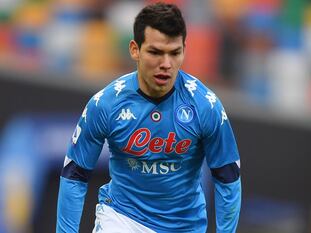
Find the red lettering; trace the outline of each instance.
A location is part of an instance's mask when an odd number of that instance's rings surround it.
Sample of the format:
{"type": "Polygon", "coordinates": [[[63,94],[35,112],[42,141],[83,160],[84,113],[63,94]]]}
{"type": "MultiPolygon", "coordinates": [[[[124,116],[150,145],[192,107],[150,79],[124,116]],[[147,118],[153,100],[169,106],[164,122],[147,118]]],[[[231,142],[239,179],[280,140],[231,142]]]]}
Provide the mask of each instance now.
{"type": "Polygon", "coordinates": [[[191,144],[191,140],[190,139],[186,139],[184,140],[183,140],[177,143],[176,148],[176,153],[178,154],[182,154],[187,152],[191,144]]]}
{"type": "Polygon", "coordinates": [[[151,140],[149,144],[149,148],[151,152],[156,153],[160,153],[162,151],[162,147],[164,144],[164,140],[162,138],[156,137],[152,139],[151,140]]]}
{"type": "Polygon", "coordinates": [[[174,151],[173,144],[174,143],[176,142],[175,137],[175,133],[171,132],[170,132],[167,139],[164,141],[166,141],[166,145],[164,150],[166,154],[167,153],[170,153],[174,151]]]}
{"type": "Polygon", "coordinates": [[[169,132],[168,137],[164,139],[160,137],[151,138],[151,131],[147,128],[140,128],[133,133],[130,137],[123,151],[130,154],[138,156],[143,156],[149,149],[153,153],[161,153],[164,149],[164,153],[168,154],[174,152],[174,151],[178,154],[182,154],[187,152],[192,142],[190,139],[185,139],[178,142],[176,141],[175,136],[177,135],[173,132],[169,132]],[[173,145],[177,142],[176,147],[173,145]]]}
{"type": "Polygon", "coordinates": [[[137,150],[138,151],[131,149],[134,147],[132,146],[143,147],[149,142],[151,135],[150,131],[146,128],[143,128],[136,130],[130,138],[126,146],[123,150],[123,151],[137,156],[141,156],[147,152],[148,148],[145,148],[139,151],[137,150]],[[145,133],[145,138],[141,138],[144,136],[145,133]]]}

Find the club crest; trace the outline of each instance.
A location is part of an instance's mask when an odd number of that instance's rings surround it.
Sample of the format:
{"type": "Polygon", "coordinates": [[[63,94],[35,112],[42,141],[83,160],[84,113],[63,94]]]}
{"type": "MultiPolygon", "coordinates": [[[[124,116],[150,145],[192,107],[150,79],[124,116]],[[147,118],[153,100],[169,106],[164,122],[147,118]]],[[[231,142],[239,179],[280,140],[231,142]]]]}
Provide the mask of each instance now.
{"type": "Polygon", "coordinates": [[[182,123],[190,123],[194,118],[194,111],[190,106],[186,105],[181,105],[176,109],[175,113],[177,120],[182,123]]]}

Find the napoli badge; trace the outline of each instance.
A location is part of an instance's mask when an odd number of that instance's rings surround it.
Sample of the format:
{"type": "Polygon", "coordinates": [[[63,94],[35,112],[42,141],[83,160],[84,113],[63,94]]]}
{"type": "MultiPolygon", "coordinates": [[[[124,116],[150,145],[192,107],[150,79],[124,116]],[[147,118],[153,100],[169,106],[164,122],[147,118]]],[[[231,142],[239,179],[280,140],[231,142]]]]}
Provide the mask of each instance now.
{"type": "Polygon", "coordinates": [[[195,115],[193,108],[188,105],[182,104],[184,105],[180,105],[176,110],[175,113],[177,120],[181,123],[190,123],[194,118],[194,113],[195,115]]]}

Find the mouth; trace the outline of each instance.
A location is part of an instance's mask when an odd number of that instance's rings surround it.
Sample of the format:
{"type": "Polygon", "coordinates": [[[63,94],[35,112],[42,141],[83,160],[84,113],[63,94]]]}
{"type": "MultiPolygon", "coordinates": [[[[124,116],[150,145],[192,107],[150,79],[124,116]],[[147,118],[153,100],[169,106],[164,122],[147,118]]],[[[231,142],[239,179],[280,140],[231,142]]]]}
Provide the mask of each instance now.
{"type": "Polygon", "coordinates": [[[156,74],[158,75],[154,75],[156,84],[160,85],[164,85],[168,83],[169,79],[172,78],[168,75],[164,74],[156,74]]]}

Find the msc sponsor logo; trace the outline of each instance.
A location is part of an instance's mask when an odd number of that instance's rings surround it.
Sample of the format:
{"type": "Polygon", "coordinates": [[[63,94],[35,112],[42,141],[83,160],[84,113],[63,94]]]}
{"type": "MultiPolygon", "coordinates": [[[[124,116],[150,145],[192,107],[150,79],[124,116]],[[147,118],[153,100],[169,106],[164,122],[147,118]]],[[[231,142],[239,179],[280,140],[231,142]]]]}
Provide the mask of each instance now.
{"type": "Polygon", "coordinates": [[[187,152],[192,142],[190,139],[186,139],[179,141],[176,140],[176,132],[169,132],[166,138],[157,137],[151,138],[151,131],[147,128],[140,128],[135,131],[130,137],[126,145],[123,149],[124,152],[137,156],[141,156],[149,151],[153,153],[163,153],[168,154],[174,152],[178,154],[183,154],[187,152]]]}
{"type": "Polygon", "coordinates": [[[132,171],[136,170],[143,174],[150,174],[157,175],[159,174],[164,175],[173,172],[175,172],[181,169],[181,164],[179,161],[178,163],[174,162],[154,161],[139,161],[135,159],[129,158],[128,160],[128,164],[132,171]]]}

